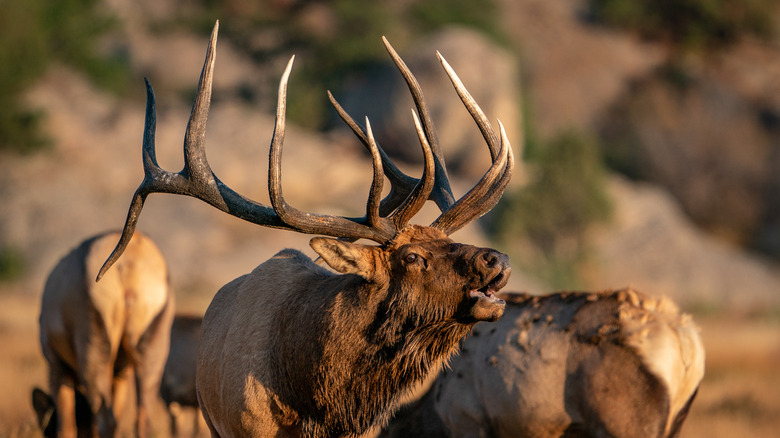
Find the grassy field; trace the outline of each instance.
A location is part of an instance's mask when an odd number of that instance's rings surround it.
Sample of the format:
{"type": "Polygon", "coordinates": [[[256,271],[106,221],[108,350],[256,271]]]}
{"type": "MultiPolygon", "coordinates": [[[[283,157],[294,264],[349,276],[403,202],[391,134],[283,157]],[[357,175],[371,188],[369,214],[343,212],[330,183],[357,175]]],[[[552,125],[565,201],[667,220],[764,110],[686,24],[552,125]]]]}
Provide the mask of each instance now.
{"type": "MultiPolygon", "coordinates": [[[[705,378],[682,433],[683,437],[731,438],[744,437],[775,437],[780,429],[780,328],[780,318],[734,318],[712,315],[696,315],[695,319],[700,324],[707,353],[707,368],[705,378]]],[[[3,353],[0,357],[0,388],[4,388],[0,401],[0,437],[40,437],[30,403],[30,392],[35,385],[45,387],[45,364],[39,349],[37,324],[39,297],[33,294],[0,292],[0,341],[3,353]]],[[[177,307],[178,311],[195,312],[203,311],[209,302],[210,296],[189,296],[185,299],[179,297],[177,307]]]]}

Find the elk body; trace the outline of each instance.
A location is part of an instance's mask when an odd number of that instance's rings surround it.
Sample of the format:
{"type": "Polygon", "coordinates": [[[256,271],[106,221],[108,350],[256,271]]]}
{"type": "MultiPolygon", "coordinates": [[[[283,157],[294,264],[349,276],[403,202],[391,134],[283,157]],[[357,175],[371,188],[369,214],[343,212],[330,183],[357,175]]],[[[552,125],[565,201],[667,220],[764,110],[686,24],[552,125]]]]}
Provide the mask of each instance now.
{"type": "Polygon", "coordinates": [[[678,434],[704,374],[704,352],[698,331],[688,315],[681,314],[675,305],[667,299],[655,299],[629,289],[602,293],[558,293],[543,297],[520,294],[501,294],[508,302],[503,318],[494,325],[478,325],[464,342],[460,356],[453,360],[451,369],[443,372],[419,401],[404,408],[383,433],[384,437],[424,436],[429,437],[672,437],[678,434]]]}
{"type": "Polygon", "coordinates": [[[280,84],[275,128],[269,156],[269,190],[271,207],[247,199],[225,186],[211,171],[204,153],[205,124],[209,106],[217,30],[213,31],[185,139],[185,167],[179,174],[166,171],[157,166],[154,145],[155,107],[153,88],[147,83],[147,114],[143,149],[145,178],[132,200],[123,236],[101,273],[117,260],[133,231],[146,196],[154,191],[194,196],[227,213],[261,225],[326,236],[312,238],[310,245],[333,270],[322,268],[299,251],[286,250],[220,289],[205,314],[197,368],[197,389],[200,406],[213,436],[358,436],[386,422],[403,396],[438,371],[458,346],[459,341],[477,321],[495,321],[501,316],[505,303],[494,294],[506,284],[510,271],[507,256],[494,250],[456,243],[447,236],[492,208],[499,199],[514,169],[511,147],[502,126],[498,135],[447,63],[439,56],[456,90],[486,140],[493,162],[483,178],[459,200],[454,200],[432,122],[417,81],[386,40],[385,45],[410,88],[417,110],[412,113],[426,164],[419,180],[401,173],[378,147],[368,123],[362,128],[330,97],[338,113],[372,154],[374,173],[364,218],[352,218],[306,213],[291,207],[281,195],[280,159],[285,127],[286,86],[293,60],[288,63],[280,84]],[[430,198],[443,213],[429,226],[409,225],[410,220],[430,198]],[[387,197],[380,200],[385,177],[392,185],[387,197]],[[378,246],[351,242],[362,238],[377,242],[378,246]]]}
{"type": "Polygon", "coordinates": [[[173,297],[169,288],[167,266],[161,253],[150,239],[140,234],[129,242],[125,256],[99,284],[92,280],[119,234],[108,233],[87,239],[59,261],[47,279],[42,297],[40,320],[40,340],[43,353],[48,363],[49,390],[57,408],[47,417],[57,416],[59,436],[76,437],[76,418],[85,416],[76,410],[76,391],[80,392],[86,401],[92,418],[91,433],[103,437],[113,437],[117,428],[116,418],[123,408],[130,389],[134,389],[137,398],[136,427],[138,436],[145,436],[149,417],[157,406],[159,385],[168,350],[169,334],[173,312],[173,297]]]}
{"type": "Polygon", "coordinates": [[[161,381],[160,394],[167,408],[170,419],[171,433],[172,438],[178,436],[179,414],[182,408],[191,408],[195,410],[193,425],[193,436],[198,433],[201,416],[197,399],[195,375],[196,371],[197,353],[201,332],[202,317],[187,315],[176,315],[173,320],[170,336],[170,348],[161,381]]]}

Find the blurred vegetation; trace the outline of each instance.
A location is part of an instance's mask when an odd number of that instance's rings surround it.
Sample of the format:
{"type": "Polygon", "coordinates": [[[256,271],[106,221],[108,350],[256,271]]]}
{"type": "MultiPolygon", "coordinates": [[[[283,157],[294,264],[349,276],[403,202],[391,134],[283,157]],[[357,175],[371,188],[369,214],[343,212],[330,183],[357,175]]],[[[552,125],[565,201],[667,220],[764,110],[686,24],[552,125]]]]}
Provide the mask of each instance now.
{"type": "Polygon", "coordinates": [[[779,0],[590,0],[590,15],[598,22],[627,29],[635,30],[645,37],[667,41],[681,49],[705,49],[719,47],[734,42],[740,35],[751,35],[758,38],[767,39],[774,36],[774,19],[779,0]]]}
{"type": "Polygon", "coordinates": [[[500,44],[508,44],[508,37],[501,32],[497,24],[499,11],[496,4],[489,0],[431,0],[433,1],[412,2],[410,17],[415,25],[416,31],[421,34],[435,30],[447,25],[457,24],[473,28],[492,38],[496,42],[500,44]]]}
{"type": "Polygon", "coordinates": [[[55,62],[60,62],[85,72],[94,83],[113,91],[121,91],[128,75],[127,62],[121,56],[109,56],[96,50],[99,38],[115,26],[115,21],[98,9],[99,0],[60,0],[56,1],[36,0],[0,0],[0,63],[3,67],[0,71],[0,150],[11,150],[19,152],[31,152],[47,145],[48,141],[40,129],[41,113],[26,107],[22,101],[23,92],[55,62]]]}
{"type": "Polygon", "coordinates": [[[605,184],[606,171],[597,142],[592,138],[570,130],[547,142],[530,141],[525,160],[532,180],[526,185],[514,191],[505,193],[503,199],[486,218],[487,227],[493,240],[503,248],[509,248],[510,255],[524,268],[557,289],[568,289],[580,287],[578,272],[588,260],[588,250],[586,232],[591,225],[607,220],[610,216],[612,208],[605,184]]]}
{"type": "MultiPolygon", "coordinates": [[[[750,96],[738,82],[745,79],[749,68],[743,67],[744,71],[733,75],[722,75],[718,56],[730,56],[729,50],[742,50],[734,45],[741,40],[757,42],[766,47],[776,46],[780,21],[780,0],[589,0],[589,17],[597,23],[616,27],[664,44],[669,48],[669,56],[659,68],[633,83],[632,88],[607,114],[601,132],[606,164],[612,169],[634,179],[644,179],[664,187],[677,198],[688,215],[697,225],[727,240],[780,260],[780,210],[771,207],[776,204],[778,181],[774,164],[768,164],[766,170],[760,170],[759,158],[740,158],[738,145],[722,145],[729,148],[726,160],[710,155],[717,147],[708,152],[696,148],[697,139],[706,134],[705,130],[714,128],[712,114],[720,110],[713,106],[735,104],[717,96],[719,92],[736,100],[770,142],[777,156],[778,118],[770,96],[750,96]],[[645,106],[641,100],[648,97],[648,86],[663,86],[671,97],[675,95],[677,108],[669,107],[669,111],[680,110],[690,103],[708,97],[713,113],[699,115],[700,124],[689,129],[686,140],[669,140],[687,143],[681,156],[691,161],[691,169],[707,169],[730,181],[735,191],[742,190],[753,193],[756,198],[745,197],[738,209],[724,203],[714,188],[697,188],[697,200],[692,200],[691,191],[695,178],[665,175],[661,164],[647,163],[640,150],[652,150],[652,140],[639,133],[662,129],[663,123],[653,122],[664,109],[657,106],[645,106]],[[725,164],[732,159],[735,165],[725,164]]],[[[717,129],[731,129],[741,125],[736,116],[733,122],[717,129]]],[[[662,135],[682,135],[678,133],[667,132],[662,135]]]]}
{"type": "MultiPolygon", "coordinates": [[[[313,129],[325,128],[331,111],[324,89],[338,93],[342,84],[355,80],[388,60],[380,37],[387,35],[398,49],[406,42],[449,25],[456,24],[475,28],[486,33],[501,43],[507,42],[496,26],[498,10],[494,0],[428,0],[424,2],[368,2],[359,0],[283,1],[201,0],[201,7],[177,19],[182,26],[197,29],[205,33],[209,31],[216,17],[231,24],[220,30],[220,36],[231,40],[235,47],[247,53],[256,61],[263,62],[278,54],[296,53],[308,61],[298,66],[290,81],[288,104],[288,117],[300,125],[313,129]]],[[[256,102],[274,106],[276,102],[256,102]]]]}
{"type": "Polygon", "coordinates": [[[4,245],[0,245],[0,282],[10,282],[18,279],[23,275],[25,266],[24,258],[21,250],[20,249],[4,245]]]}

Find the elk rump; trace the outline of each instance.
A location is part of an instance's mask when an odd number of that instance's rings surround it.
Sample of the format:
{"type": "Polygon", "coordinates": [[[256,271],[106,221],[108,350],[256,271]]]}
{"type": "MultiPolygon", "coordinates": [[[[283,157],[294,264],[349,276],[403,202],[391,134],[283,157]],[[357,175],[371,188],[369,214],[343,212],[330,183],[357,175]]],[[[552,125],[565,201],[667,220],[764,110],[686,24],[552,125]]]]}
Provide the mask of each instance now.
{"type": "Polygon", "coordinates": [[[500,294],[508,302],[503,319],[494,325],[477,325],[463,344],[461,353],[416,403],[405,406],[382,434],[383,438],[428,437],[634,437],[674,437],[678,434],[704,374],[704,352],[698,330],[689,315],[681,313],[675,304],[666,298],[657,299],[630,289],[594,293],[556,293],[545,296],[521,294],[500,294]]]}
{"type": "Polygon", "coordinates": [[[128,397],[128,390],[134,390],[136,395],[136,432],[138,436],[146,436],[150,416],[155,414],[161,406],[158,395],[161,376],[168,352],[170,327],[173,315],[173,296],[169,288],[167,265],[160,251],[148,237],[138,234],[129,242],[127,255],[118,264],[118,269],[112,271],[99,284],[93,281],[103,261],[120,233],[107,233],[87,239],[58,262],[47,279],[42,297],[40,319],[40,340],[43,354],[48,364],[49,390],[54,401],[57,423],[56,428],[60,436],[76,436],[76,391],[83,395],[91,412],[93,434],[102,437],[113,437],[117,429],[117,419],[128,397]]]}

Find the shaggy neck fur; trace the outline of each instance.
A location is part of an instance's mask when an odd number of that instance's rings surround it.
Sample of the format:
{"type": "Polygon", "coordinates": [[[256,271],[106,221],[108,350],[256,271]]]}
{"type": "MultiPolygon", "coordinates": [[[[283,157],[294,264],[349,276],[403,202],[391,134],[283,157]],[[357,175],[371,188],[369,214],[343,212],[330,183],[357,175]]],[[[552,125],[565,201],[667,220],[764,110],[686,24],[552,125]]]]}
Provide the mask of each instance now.
{"type": "MultiPolygon", "coordinates": [[[[329,316],[322,321],[318,328],[323,335],[316,351],[302,351],[292,353],[301,359],[282,367],[287,381],[315,382],[310,388],[287,388],[294,398],[286,401],[292,411],[311,413],[308,417],[295,419],[302,435],[309,437],[340,436],[358,436],[374,426],[386,424],[397,406],[399,400],[433,373],[438,373],[441,368],[458,349],[459,340],[465,336],[473,324],[461,324],[450,318],[442,319],[427,317],[413,307],[398,301],[402,299],[386,290],[377,292],[371,284],[364,284],[354,296],[339,292],[330,302],[328,312],[329,316]],[[311,374],[304,376],[299,373],[305,369],[311,370],[311,374]],[[302,380],[289,377],[297,374],[302,380]]],[[[363,281],[359,276],[341,276],[353,281],[363,281]]]]}

